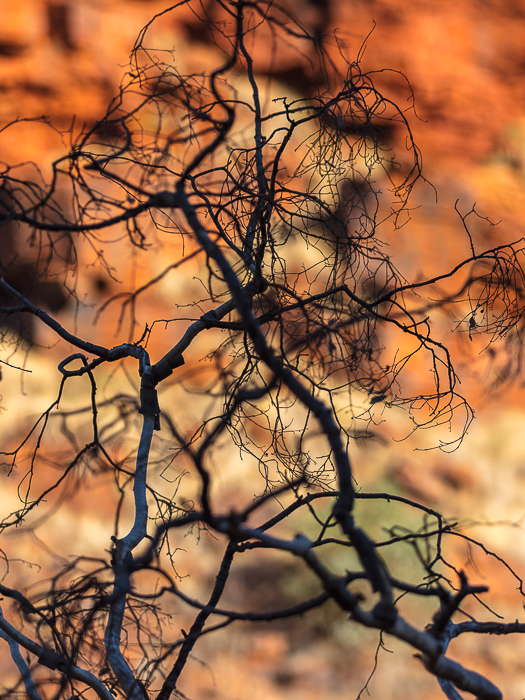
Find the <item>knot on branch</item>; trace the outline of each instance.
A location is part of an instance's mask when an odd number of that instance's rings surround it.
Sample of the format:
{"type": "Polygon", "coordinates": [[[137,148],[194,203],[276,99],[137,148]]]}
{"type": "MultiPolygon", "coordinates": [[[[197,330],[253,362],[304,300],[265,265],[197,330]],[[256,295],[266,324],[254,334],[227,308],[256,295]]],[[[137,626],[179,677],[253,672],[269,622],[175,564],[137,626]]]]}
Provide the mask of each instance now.
{"type": "Polygon", "coordinates": [[[184,365],[184,359],[181,353],[173,356],[168,356],[162,359],[150,368],[150,371],[157,383],[163,380],[172,374],[173,369],[184,365]]]}
{"type": "Polygon", "coordinates": [[[200,317],[202,321],[207,322],[216,322],[219,320],[216,313],[214,309],[212,309],[204,314],[200,317]]]}
{"type": "Polygon", "coordinates": [[[160,430],[160,415],[161,411],[158,399],[158,395],[156,387],[158,383],[172,374],[173,369],[184,364],[184,357],[180,354],[172,356],[168,355],[157,363],[142,373],[140,392],[140,404],[139,413],[143,415],[152,416],[155,418],[155,430],[160,430]]]}
{"type": "Polygon", "coordinates": [[[111,551],[111,565],[115,571],[128,574],[131,573],[134,567],[134,561],[131,553],[123,540],[118,539],[114,536],[110,536],[114,546],[111,551]]]}
{"type": "Polygon", "coordinates": [[[294,536],[293,543],[294,549],[292,550],[296,555],[304,556],[311,550],[312,544],[311,540],[304,535],[299,533],[294,536]]]}
{"type": "Polygon", "coordinates": [[[161,411],[158,401],[156,386],[158,382],[151,372],[144,372],[142,376],[140,391],[140,407],[139,412],[143,415],[159,417],[161,411]]]}
{"type": "Polygon", "coordinates": [[[38,663],[52,670],[56,670],[60,665],[64,666],[68,664],[65,659],[59,654],[53,650],[43,647],[42,651],[38,658],[38,663]]]}
{"type": "Polygon", "coordinates": [[[262,294],[268,289],[269,285],[267,281],[262,276],[249,282],[244,288],[245,292],[252,297],[258,294],[262,294]]]}
{"type": "Polygon", "coordinates": [[[384,601],[380,601],[373,607],[373,614],[382,629],[387,630],[393,626],[396,621],[398,613],[396,608],[393,603],[389,603],[384,601]]]}

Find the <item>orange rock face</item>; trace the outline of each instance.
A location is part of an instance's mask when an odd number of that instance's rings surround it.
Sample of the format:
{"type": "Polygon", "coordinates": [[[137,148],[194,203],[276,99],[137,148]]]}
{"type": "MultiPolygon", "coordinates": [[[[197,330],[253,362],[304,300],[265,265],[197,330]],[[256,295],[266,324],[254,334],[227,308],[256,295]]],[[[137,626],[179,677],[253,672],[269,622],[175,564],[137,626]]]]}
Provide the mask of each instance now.
{"type": "MultiPolygon", "coordinates": [[[[413,278],[435,275],[469,255],[469,242],[453,204],[465,215],[475,206],[481,218],[470,215],[471,230],[479,249],[520,238],[525,218],[525,7],[522,2],[429,0],[413,3],[396,0],[290,0],[285,5],[299,14],[307,29],[326,37],[326,49],[339,70],[345,69],[338,42],[352,61],[360,54],[364,71],[375,71],[374,83],[385,97],[403,107],[424,163],[423,172],[436,189],[422,182],[415,190],[408,222],[387,240],[402,272],[413,278]]],[[[129,55],[142,26],[167,6],[163,0],[18,0],[4,3],[0,28],[0,129],[17,120],[21,122],[0,132],[0,161],[11,165],[32,161],[49,180],[51,162],[67,153],[83,125],[94,126],[117,93],[128,68],[129,55]]],[[[502,351],[496,344],[493,354],[480,355],[486,343],[476,337],[470,342],[466,324],[459,341],[451,341],[467,395],[481,417],[466,438],[464,448],[445,462],[424,451],[433,441],[415,437],[416,454],[397,441],[386,454],[355,449],[363,483],[371,489],[385,482],[430,504],[444,507],[450,517],[517,522],[523,512],[524,452],[516,440],[523,428],[521,382],[514,382],[501,394],[489,392],[506,371],[502,351]]],[[[204,647],[217,681],[198,668],[184,692],[215,693],[216,698],[228,697],[232,686],[240,699],[246,697],[246,688],[260,687],[266,698],[289,698],[291,690],[313,698],[347,698],[358,693],[373,666],[368,653],[378,641],[365,633],[350,634],[331,618],[315,620],[308,629],[313,641],[307,645],[294,625],[228,639],[231,649],[206,641],[204,647]],[[339,642],[336,656],[319,630],[324,624],[339,642]],[[357,658],[358,674],[349,670],[348,657],[357,658]]],[[[102,312],[92,327],[94,311],[65,301],[52,280],[32,292],[71,327],[89,327],[90,339],[111,338],[111,344],[138,339],[149,317],[175,312],[173,301],[187,294],[197,300],[200,288],[196,277],[205,268],[192,243],[184,243],[184,253],[191,261],[175,274],[163,275],[169,263],[183,252],[183,241],[157,229],[152,240],[164,252],[147,256],[123,242],[110,246],[111,234],[100,236],[96,247],[82,239],[76,244],[89,266],[67,279],[79,300],[89,297],[99,304],[115,293],[125,296],[102,312]],[[163,278],[152,292],[145,291],[133,326],[131,305],[121,306],[128,294],[160,274],[163,278]],[[98,265],[104,253],[106,267],[98,265]]],[[[153,50],[173,52],[174,60],[187,70],[206,70],[220,54],[186,5],[176,14],[162,15],[147,36],[153,50]]],[[[396,647],[396,655],[387,655],[370,685],[372,696],[385,700],[442,697],[439,690],[409,655],[396,647]],[[414,666],[412,687],[405,688],[398,661],[414,666]]],[[[525,677],[516,649],[525,647],[521,639],[513,645],[500,640],[487,651],[487,642],[470,645],[461,660],[490,674],[509,697],[522,697],[525,677]]],[[[295,93],[306,89],[309,77],[301,42],[271,52],[271,33],[267,44],[254,47],[255,69],[260,76],[275,74],[282,90],[295,93]]],[[[22,260],[21,275],[30,275],[42,261],[17,228],[4,231],[1,254],[22,260]]],[[[520,527],[487,531],[488,541],[510,559],[515,570],[524,570],[520,527]]],[[[516,617],[522,614],[511,575],[503,591],[501,571],[488,564],[486,576],[497,595],[490,601],[516,617]]],[[[463,543],[451,548],[450,559],[475,578],[478,564],[463,543]]],[[[158,325],[151,334],[150,351],[160,357],[171,344],[158,325]]],[[[404,168],[404,135],[393,129],[386,141],[404,168]]],[[[181,335],[195,312],[180,313],[170,327],[174,336],[181,335]]],[[[46,329],[34,328],[25,331],[43,347],[55,341],[46,329]]],[[[464,322],[452,310],[442,323],[444,335],[464,322]]],[[[82,527],[89,531],[97,516],[93,501],[82,515],[82,527]]],[[[423,369],[416,364],[406,383],[421,387],[423,369]]],[[[63,260],[73,255],[66,241],[54,241],[63,260]]],[[[83,508],[78,494],[70,503],[68,518],[83,508]]],[[[111,510],[114,504],[101,492],[95,505],[111,510]]],[[[209,377],[204,371],[194,380],[199,389],[206,386],[209,377]]],[[[238,596],[249,596],[251,586],[240,583],[238,596]]],[[[406,426],[400,418],[394,438],[402,437],[406,426]]],[[[35,168],[24,165],[19,172],[37,177],[35,168]]],[[[231,486],[224,487],[233,501],[236,495],[231,486]]],[[[410,350],[404,339],[397,339],[400,348],[410,350]]],[[[188,359],[189,379],[194,367],[188,359]]],[[[187,417],[188,432],[195,428],[187,417]]]]}

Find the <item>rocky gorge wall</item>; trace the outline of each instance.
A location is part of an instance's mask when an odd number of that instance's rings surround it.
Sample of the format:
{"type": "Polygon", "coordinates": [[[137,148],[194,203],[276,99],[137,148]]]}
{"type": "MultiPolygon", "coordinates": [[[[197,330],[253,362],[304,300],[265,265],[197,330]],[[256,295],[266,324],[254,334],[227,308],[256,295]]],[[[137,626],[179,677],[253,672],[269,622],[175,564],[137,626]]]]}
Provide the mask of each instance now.
{"type": "MultiPolygon", "coordinates": [[[[423,157],[424,173],[437,191],[424,184],[415,191],[410,221],[390,243],[408,274],[430,275],[469,252],[454,202],[466,213],[476,202],[476,210],[498,226],[484,219],[473,220],[473,230],[481,246],[522,237],[525,217],[525,2],[424,0],[408,3],[397,0],[290,0],[289,7],[299,12],[305,24],[323,35],[345,37],[351,58],[362,52],[362,69],[376,71],[375,84],[391,99],[410,108],[414,97],[416,114],[408,114],[410,126],[423,157]]],[[[35,161],[48,178],[50,162],[64,154],[77,127],[98,121],[117,92],[133,45],[141,27],[168,4],[154,0],[16,0],[4,0],[0,8],[0,128],[17,118],[30,119],[46,115],[50,125],[24,121],[0,134],[0,162],[35,161]]],[[[360,463],[375,463],[361,478],[364,488],[386,480],[400,489],[446,509],[450,516],[519,524],[524,512],[525,453],[518,439],[524,423],[521,376],[502,392],[489,392],[504,365],[497,355],[480,355],[484,341],[467,342],[467,327],[458,350],[459,369],[464,372],[466,390],[479,416],[460,450],[450,456],[409,450],[406,443],[391,443],[389,451],[370,450],[357,458],[360,463]]],[[[214,683],[204,671],[196,672],[189,696],[243,697],[255,677],[266,697],[314,696],[348,698],[367,679],[369,648],[376,640],[368,637],[348,642],[341,633],[341,656],[334,661],[329,646],[311,630],[324,665],[314,673],[314,645],[301,645],[297,631],[290,637],[283,631],[258,630],[241,643],[231,639],[225,649],[211,643],[207,652],[218,670],[214,683]],[[349,648],[364,669],[356,685],[344,659],[349,648]],[[238,655],[247,651],[239,669],[238,655]]],[[[469,663],[489,672],[512,697],[525,696],[524,641],[516,640],[495,645],[471,642],[469,663]]],[[[173,50],[183,64],[211,62],[216,53],[197,32],[192,14],[182,9],[177,22],[169,15],[157,22],[149,38],[154,49],[173,50]]],[[[163,267],[155,258],[143,265],[132,262],[116,281],[90,267],[75,283],[78,296],[98,288],[116,293],[154,277],[163,267]]],[[[411,694],[385,679],[398,678],[401,649],[385,657],[371,687],[372,698],[442,697],[422,672],[411,694]],[[392,688],[390,696],[380,692],[385,683],[392,688]]],[[[482,530],[519,571],[524,571],[521,528],[503,526],[482,530]]],[[[290,55],[276,56],[274,69],[282,86],[297,90],[305,79],[302,67],[290,55]]],[[[148,299],[148,308],[168,304],[171,297],[195,284],[191,268],[175,281],[166,281],[148,299]]],[[[67,305],[53,286],[34,292],[69,323],[83,323],[82,311],[67,305]]],[[[485,574],[500,606],[522,612],[519,600],[506,592],[514,585],[491,567],[485,574]]],[[[3,251],[25,258],[30,275],[36,256],[17,230],[2,241],[3,251]]],[[[102,315],[92,334],[100,338],[114,332],[118,313],[102,315]]],[[[44,329],[35,327],[30,331],[41,346],[53,342],[44,329]]],[[[425,449],[429,444],[423,435],[415,446],[425,449]]],[[[255,59],[263,66],[267,57],[263,54],[255,59]]],[[[52,381],[47,373],[43,393],[52,381]]],[[[10,390],[5,388],[3,402],[8,401],[10,390]]],[[[248,595],[251,582],[241,594],[248,595]]]]}

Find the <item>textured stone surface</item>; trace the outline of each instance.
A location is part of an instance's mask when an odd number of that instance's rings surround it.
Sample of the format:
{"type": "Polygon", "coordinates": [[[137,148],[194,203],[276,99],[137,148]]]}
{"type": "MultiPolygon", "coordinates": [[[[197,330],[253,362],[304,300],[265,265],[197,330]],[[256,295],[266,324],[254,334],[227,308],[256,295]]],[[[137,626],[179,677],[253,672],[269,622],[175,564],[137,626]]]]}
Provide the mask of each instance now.
{"type": "MultiPolygon", "coordinates": [[[[328,36],[328,48],[339,66],[343,68],[332,33],[347,37],[349,57],[363,53],[363,69],[378,71],[375,84],[390,98],[410,108],[413,96],[402,73],[409,78],[419,119],[408,115],[429,178],[438,189],[439,205],[430,186],[417,189],[414,203],[422,205],[391,245],[410,274],[431,274],[468,252],[453,205],[457,197],[466,212],[476,202],[480,213],[502,223],[495,229],[482,220],[476,223],[476,234],[486,246],[521,235],[525,214],[525,3],[496,0],[421,0],[413,3],[400,0],[289,0],[288,6],[298,9],[306,26],[328,36]]],[[[166,8],[167,2],[131,0],[4,0],[0,28],[0,128],[13,119],[46,115],[59,130],[69,129],[74,117],[78,125],[99,120],[120,85],[137,32],[153,14],[166,8]]],[[[491,404],[473,369],[482,346],[464,342],[459,358],[473,402],[486,419],[475,424],[462,450],[448,459],[407,451],[405,443],[393,443],[390,450],[364,453],[357,461],[365,488],[384,479],[431,503],[444,504],[450,514],[516,521],[522,512],[525,453],[514,437],[523,431],[522,389],[519,385],[491,404]]],[[[229,638],[225,649],[220,638],[203,643],[218,679],[193,666],[187,694],[243,698],[259,693],[266,698],[354,698],[372,667],[374,636],[334,628],[332,632],[342,642],[336,659],[329,658],[331,650],[311,627],[317,654],[277,632],[258,631],[253,637],[229,638]],[[246,663],[239,664],[239,653],[247,651],[246,663]]],[[[377,675],[370,688],[373,697],[383,700],[442,697],[436,683],[423,672],[409,654],[396,646],[396,655],[383,654],[377,675]],[[402,687],[408,675],[414,682],[410,688],[402,687]]],[[[525,651],[522,639],[512,642],[473,640],[463,660],[492,676],[512,698],[524,696],[525,678],[517,650],[525,651]]],[[[215,53],[189,10],[182,8],[177,22],[169,15],[154,25],[148,40],[157,49],[174,49],[180,64],[205,67],[215,53]]],[[[69,142],[48,126],[24,122],[0,135],[0,160],[14,163],[31,159],[42,166],[66,152],[69,142]]],[[[126,291],[162,272],[166,260],[153,256],[146,258],[118,251],[107,259],[117,270],[114,280],[92,266],[81,279],[70,280],[79,298],[92,289],[126,291]]],[[[275,56],[263,46],[255,58],[258,71],[275,71],[286,90],[299,89],[306,76],[297,50],[283,50],[275,56]]],[[[167,304],[183,291],[199,294],[194,265],[166,278],[147,299],[141,324],[156,303],[167,304]]],[[[488,579],[498,597],[496,603],[517,617],[521,613],[514,582],[488,566],[488,579]]],[[[518,528],[485,529],[482,534],[507,554],[515,567],[523,571],[523,556],[516,546],[518,528]]],[[[103,314],[92,336],[128,340],[127,315],[122,331],[117,330],[119,313],[103,314]]],[[[81,327],[91,310],[71,308],[70,326],[81,327]]],[[[468,564],[471,553],[458,547],[457,558],[475,576],[476,562],[468,564]]],[[[33,251],[24,244],[21,254],[28,265],[35,264],[33,251]]],[[[157,353],[167,349],[154,333],[149,346],[157,353]]],[[[78,247],[96,262],[97,252],[81,241],[78,247]]],[[[40,328],[38,342],[53,344],[53,338],[40,328]]],[[[180,243],[165,239],[166,250],[180,251],[180,243]]],[[[185,320],[173,325],[174,336],[185,328],[185,320]]],[[[417,446],[425,450],[429,443],[423,435],[417,446]]],[[[415,388],[422,379],[417,374],[411,378],[415,388]]],[[[54,368],[46,366],[46,382],[54,368]]]]}

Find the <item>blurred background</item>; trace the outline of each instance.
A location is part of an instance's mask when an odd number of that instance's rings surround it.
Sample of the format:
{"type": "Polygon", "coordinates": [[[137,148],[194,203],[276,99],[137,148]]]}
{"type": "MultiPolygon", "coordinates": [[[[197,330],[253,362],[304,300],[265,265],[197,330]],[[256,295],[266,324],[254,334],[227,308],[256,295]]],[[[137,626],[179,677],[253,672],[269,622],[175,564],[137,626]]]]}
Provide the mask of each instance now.
{"type": "MultiPolygon", "coordinates": [[[[352,59],[362,55],[362,69],[376,71],[375,86],[400,106],[406,105],[410,127],[423,158],[423,173],[435,188],[423,183],[413,193],[411,218],[390,245],[405,274],[421,278],[445,269],[470,253],[455,204],[464,215],[474,207],[481,218],[471,217],[472,231],[481,249],[525,235],[525,1],[483,0],[290,0],[289,6],[310,27],[330,38],[335,33],[352,59]]],[[[403,424],[396,433],[396,416],[388,418],[392,427],[383,444],[356,448],[356,475],[363,490],[389,490],[416,498],[465,525],[466,531],[508,562],[520,577],[525,571],[523,519],[525,515],[525,413],[520,363],[509,366],[497,345],[485,353],[486,339],[469,340],[466,326],[452,343],[463,392],[477,414],[459,450],[448,455],[432,449],[437,437],[422,432],[403,442],[403,424]]],[[[68,152],[68,129],[101,120],[124,75],[132,46],[142,26],[169,4],[155,0],[1,0],[0,5],[0,128],[18,118],[48,117],[49,125],[24,121],[0,133],[0,161],[11,165],[32,161],[48,176],[50,163],[68,152]]],[[[373,670],[378,635],[367,630],[349,632],[334,611],[326,610],[284,625],[244,627],[203,640],[181,687],[189,698],[339,698],[356,698],[373,670]]],[[[6,355],[34,371],[22,384],[17,373],[6,369],[1,387],[3,439],[15,443],[29,415],[49,405],[59,388],[56,364],[64,355],[47,330],[35,324],[24,329],[25,340],[33,343],[31,351],[6,347],[6,355]]],[[[490,676],[510,699],[525,697],[525,639],[463,638],[450,655],[490,676]]],[[[377,669],[364,694],[384,700],[443,697],[436,683],[403,646],[385,638],[377,656],[377,669]]],[[[460,540],[449,556],[476,583],[490,585],[490,608],[511,620],[523,618],[523,601],[517,593],[519,581],[493,559],[460,540]]],[[[154,24],[148,36],[151,48],[172,50],[182,65],[214,65],[216,49],[205,44],[191,13],[183,7],[178,14],[167,14],[154,24]]],[[[159,259],[132,260],[109,275],[95,266],[96,251],[92,251],[93,265],[82,269],[72,284],[78,299],[103,299],[152,279],[159,270],[159,259]]],[[[295,591],[295,569],[274,571],[269,565],[266,578],[249,569],[237,579],[235,597],[249,607],[261,593],[271,608],[273,592],[295,591]]],[[[79,491],[63,509],[63,526],[72,528],[72,548],[86,534],[108,538],[97,518],[105,493],[87,503],[79,491]]],[[[17,255],[24,265],[12,285],[23,290],[40,260],[21,229],[2,233],[2,255],[17,255]]],[[[48,282],[34,291],[35,298],[73,327],[85,324],[88,313],[65,299],[50,275],[48,282]]],[[[173,296],[195,287],[194,271],[186,269],[176,279],[168,278],[148,296],[140,312],[160,317],[173,296]]],[[[284,56],[275,60],[275,73],[283,88],[301,89],[302,69],[284,56]]],[[[101,313],[91,339],[115,337],[120,310],[101,313]]],[[[28,547],[53,549],[53,531],[45,532],[45,522],[28,547]]],[[[182,563],[182,569],[198,578],[206,568],[206,544],[202,545],[204,560],[182,563]]],[[[224,488],[232,490],[243,466],[236,462],[229,465],[224,488]]],[[[12,508],[6,477],[0,504],[4,512],[12,508]]],[[[494,615],[479,608],[474,612],[480,619],[495,620],[494,615]]],[[[453,331],[462,320],[451,315],[446,322],[453,331]]],[[[152,337],[150,349],[162,353],[165,348],[152,337]]],[[[417,363],[411,381],[418,386],[417,363]]]]}

